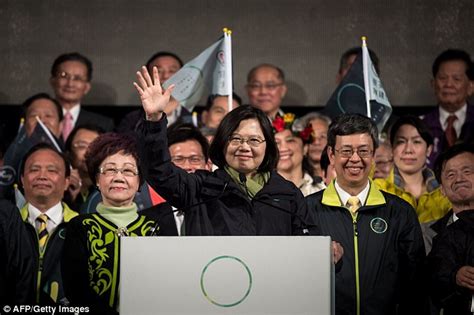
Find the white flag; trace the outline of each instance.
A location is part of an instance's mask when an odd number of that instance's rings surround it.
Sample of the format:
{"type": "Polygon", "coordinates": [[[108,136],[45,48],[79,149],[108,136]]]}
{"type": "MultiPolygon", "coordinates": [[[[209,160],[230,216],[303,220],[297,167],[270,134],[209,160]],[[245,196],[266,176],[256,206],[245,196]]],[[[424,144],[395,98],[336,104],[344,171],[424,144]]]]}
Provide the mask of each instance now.
{"type": "Polygon", "coordinates": [[[231,36],[226,34],[214,44],[205,50],[198,56],[187,63],[162,85],[166,88],[172,84],[176,84],[172,96],[182,105],[191,111],[201,98],[206,90],[212,94],[227,95],[232,95],[232,83],[228,78],[232,78],[231,55],[229,42],[231,36]]]}
{"type": "Polygon", "coordinates": [[[363,73],[364,71],[364,87],[366,98],[368,117],[378,117],[377,124],[380,132],[392,113],[392,107],[389,101],[380,79],[372,62],[367,46],[365,37],[362,37],[363,73]]]}

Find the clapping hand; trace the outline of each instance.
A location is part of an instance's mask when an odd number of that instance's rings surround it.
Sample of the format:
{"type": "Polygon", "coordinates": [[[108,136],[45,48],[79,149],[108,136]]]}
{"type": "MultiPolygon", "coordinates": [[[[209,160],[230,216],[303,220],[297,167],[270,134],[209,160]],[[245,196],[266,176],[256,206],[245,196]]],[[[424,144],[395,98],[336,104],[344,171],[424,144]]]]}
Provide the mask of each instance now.
{"type": "Polygon", "coordinates": [[[141,71],[137,71],[137,75],[138,83],[133,83],[138,92],[139,93],[143,108],[146,114],[147,120],[157,121],[161,119],[164,110],[170,99],[171,93],[174,87],[174,85],[169,86],[164,92],[161,85],[157,68],[153,66],[153,80],[151,77],[146,67],[142,65],[141,71]]]}

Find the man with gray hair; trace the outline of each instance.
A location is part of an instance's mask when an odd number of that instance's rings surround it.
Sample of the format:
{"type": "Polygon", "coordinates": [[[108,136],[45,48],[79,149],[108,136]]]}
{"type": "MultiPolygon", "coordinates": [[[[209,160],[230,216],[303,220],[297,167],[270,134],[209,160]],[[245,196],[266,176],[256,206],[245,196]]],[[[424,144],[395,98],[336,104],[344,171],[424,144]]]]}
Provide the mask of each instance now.
{"type": "Polygon", "coordinates": [[[250,104],[251,105],[261,110],[272,120],[279,113],[281,116],[283,113],[280,108],[283,100],[287,92],[287,87],[285,81],[285,76],[283,70],[276,66],[271,64],[260,64],[249,71],[247,78],[247,83],[246,87],[250,104]]]}

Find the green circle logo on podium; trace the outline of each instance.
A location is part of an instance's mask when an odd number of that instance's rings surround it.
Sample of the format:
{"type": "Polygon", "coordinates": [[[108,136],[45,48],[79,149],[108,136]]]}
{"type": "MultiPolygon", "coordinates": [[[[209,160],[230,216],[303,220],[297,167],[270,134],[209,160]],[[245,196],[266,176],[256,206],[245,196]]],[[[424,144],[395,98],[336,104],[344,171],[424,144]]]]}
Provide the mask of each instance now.
{"type": "Polygon", "coordinates": [[[233,307],[243,302],[248,296],[252,288],[252,275],[248,266],[240,259],[234,256],[222,255],[214,258],[206,264],[201,273],[201,277],[200,282],[201,290],[205,298],[212,304],[222,307],[233,307]]]}

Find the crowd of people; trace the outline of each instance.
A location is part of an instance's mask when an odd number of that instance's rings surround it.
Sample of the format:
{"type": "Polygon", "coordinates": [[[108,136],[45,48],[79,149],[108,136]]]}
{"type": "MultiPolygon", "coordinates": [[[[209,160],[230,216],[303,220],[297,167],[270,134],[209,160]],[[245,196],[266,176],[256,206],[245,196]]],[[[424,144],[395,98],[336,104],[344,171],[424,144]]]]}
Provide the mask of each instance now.
{"type": "MultiPolygon", "coordinates": [[[[301,118],[284,111],[281,105],[287,91],[284,71],[273,64],[260,64],[249,71],[246,87],[250,104],[245,106],[235,93],[230,112],[227,95],[210,95],[199,118],[172,97],[173,86],[165,88],[161,85],[184,65],[176,54],[166,51],[155,53],[137,73],[134,84],[142,104],[141,108],[130,113],[115,127],[111,118],[84,110],[82,100],[92,87],[92,62],[80,53],[62,54],[52,64],[50,82],[55,94],[39,93],[28,98],[22,105],[24,122],[3,156],[0,194],[0,305],[27,304],[75,306],[88,306],[92,314],[118,314],[120,309],[119,245],[121,237],[303,235],[331,235],[335,271],[335,314],[474,314],[474,105],[468,102],[474,91],[474,68],[470,55],[463,50],[450,49],[441,53],[433,63],[432,84],[438,107],[422,117],[407,115],[392,118],[381,133],[371,119],[359,114],[346,113],[329,118],[325,112],[309,112],[301,118]]],[[[343,53],[336,81],[340,83],[360,53],[360,47],[343,53]]],[[[373,51],[369,53],[378,73],[379,60],[373,51]]]]}

